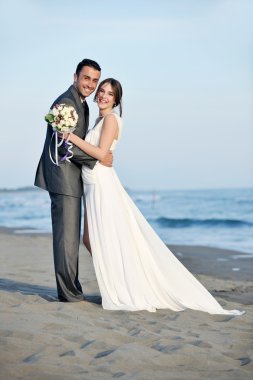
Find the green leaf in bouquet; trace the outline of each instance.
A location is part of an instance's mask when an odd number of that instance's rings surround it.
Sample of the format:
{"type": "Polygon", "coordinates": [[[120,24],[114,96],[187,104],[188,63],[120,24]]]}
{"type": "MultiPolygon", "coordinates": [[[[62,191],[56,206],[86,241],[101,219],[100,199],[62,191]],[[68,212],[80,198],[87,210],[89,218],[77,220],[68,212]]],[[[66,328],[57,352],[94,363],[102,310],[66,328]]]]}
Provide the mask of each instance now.
{"type": "Polygon", "coordinates": [[[54,115],[53,115],[50,113],[49,113],[45,116],[45,120],[49,123],[52,123],[54,120],[54,115]]]}

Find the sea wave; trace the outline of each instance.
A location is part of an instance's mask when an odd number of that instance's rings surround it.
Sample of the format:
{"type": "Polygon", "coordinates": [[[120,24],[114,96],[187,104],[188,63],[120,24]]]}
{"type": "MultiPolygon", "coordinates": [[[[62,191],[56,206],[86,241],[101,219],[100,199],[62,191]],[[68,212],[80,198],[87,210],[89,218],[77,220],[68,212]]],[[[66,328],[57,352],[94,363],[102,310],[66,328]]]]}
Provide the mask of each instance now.
{"type": "Polygon", "coordinates": [[[235,228],[242,227],[246,227],[253,226],[252,222],[245,221],[233,219],[219,219],[215,218],[205,219],[180,218],[174,218],[160,217],[152,221],[156,223],[161,227],[166,228],[184,228],[197,226],[198,227],[237,227],[235,228]]]}

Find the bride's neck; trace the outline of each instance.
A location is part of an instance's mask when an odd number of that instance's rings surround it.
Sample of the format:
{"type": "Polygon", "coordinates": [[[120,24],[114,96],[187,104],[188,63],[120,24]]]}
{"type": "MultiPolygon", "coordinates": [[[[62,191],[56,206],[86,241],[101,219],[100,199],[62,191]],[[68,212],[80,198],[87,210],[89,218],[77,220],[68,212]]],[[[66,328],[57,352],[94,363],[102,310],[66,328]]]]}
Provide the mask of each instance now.
{"type": "Polygon", "coordinates": [[[113,112],[113,109],[109,110],[108,112],[108,110],[104,111],[99,111],[99,117],[104,117],[109,114],[113,112]]]}

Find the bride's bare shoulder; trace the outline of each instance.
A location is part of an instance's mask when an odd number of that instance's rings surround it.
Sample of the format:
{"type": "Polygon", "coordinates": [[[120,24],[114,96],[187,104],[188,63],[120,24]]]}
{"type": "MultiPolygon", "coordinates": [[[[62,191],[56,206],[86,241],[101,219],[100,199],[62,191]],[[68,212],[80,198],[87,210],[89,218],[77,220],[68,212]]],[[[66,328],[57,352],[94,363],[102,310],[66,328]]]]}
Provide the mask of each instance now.
{"type": "Polygon", "coordinates": [[[104,118],[104,124],[109,125],[118,126],[119,121],[116,114],[115,113],[111,113],[107,115],[104,118]]]}

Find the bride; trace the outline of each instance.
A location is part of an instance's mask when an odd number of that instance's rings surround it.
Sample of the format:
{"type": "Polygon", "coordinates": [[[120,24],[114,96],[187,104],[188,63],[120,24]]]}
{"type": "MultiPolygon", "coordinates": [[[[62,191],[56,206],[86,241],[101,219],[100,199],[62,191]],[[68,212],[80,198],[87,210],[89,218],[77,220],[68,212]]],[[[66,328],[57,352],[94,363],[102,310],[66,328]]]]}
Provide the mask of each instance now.
{"type": "Polygon", "coordinates": [[[122,127],[122,107],[121,103],[122,95],[122,87],[116,79],[108,78],[100,83],[94,98],[99,108],[99,115],[94,126],[88,133],[84,141],[73,133],[64,135],[70,142],[99,160],[93,170],[83,166],[82,171],[82,176],[84,187],[84,196],[86,204],[85,213],[84,244],[92,255],[97,279],[102,298],[102,305],[104,309],[113,310],[147,310],[153,313],[157,309],[170,309],[174,311],[181,311],[188,308],[216,314],[240,315],[244,313],[237,310],[225,310],[193,275],[188,271],[172,253],[154,231],[123,188],[113,168],[104,166],[99,163],[106,155],[109,150],[114,150],[121,137],[122,127]],[[120,116],[112,110],[118,106],[120,110],[120,116]]]}

